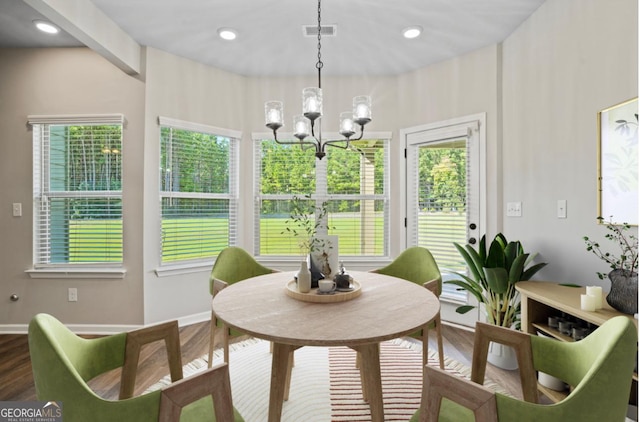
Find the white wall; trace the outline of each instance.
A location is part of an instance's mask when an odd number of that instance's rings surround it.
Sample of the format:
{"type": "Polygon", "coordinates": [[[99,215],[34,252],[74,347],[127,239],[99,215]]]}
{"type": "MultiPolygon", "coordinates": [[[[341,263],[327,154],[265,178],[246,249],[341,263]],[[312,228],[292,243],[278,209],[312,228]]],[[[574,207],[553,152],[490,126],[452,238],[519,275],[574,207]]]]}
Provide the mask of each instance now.
{"type": "Polygon", "coordinates": [[[607,272],[607,266],[585,250],[583,235],[602,238],[604,228],[597,225],[597,112],[638,95],[638,2],[634,0],[557,0],[546,2],[503,43],[503,97],[504,121],[502,186],[504,191],[503,210],[507,202],[522,201],[522,217],[505,217],[503,227],[508,237],[522,240],[526,249],[539,252],[541,260],[550,264],[540,272],[540,278],[584,285],[602,285],[605,291],[609,290],[610,282],[597,280],[596,271],[607,272]],[[567,199],[567,219],[556,218],[556,206],[559,199],[567,199]]]}
{"type": "Polygon", "coordinates": [[[149,323],[195,315],[196,318],[209,318],[211,298],[208,282],[210,267],[194,272],[183,272],[159,277],[155,271],[160,268],[160,221],[159,181],[160,133],[157,118],[161,116],[228,129],[241,130],[244,120],[245,78],[147,47],[146,56],[146,88],[145,107],[146,131],[144,139],[145,150],[144,207],[144,323],[149,323]]]}
{"type": "MultiPolygon", "coordinates": [[[[4,153],[0,155],[1,194],[0,230],[3,240],[0,250],[0,331],[23,329],[35,312],[51,312],[68,323],[106,326],[146,324],[173,318],[207,318],[209,310],[208,269],[186,274],[158,277],[159,260],[158,135],[157,119],[159,115],[242,131],[243,172],[240,183],[241,219],[241,245],[252,250],[252,194],[251,131],[263,132],[263,102],[268,99],[284,99],[287,116],[299,111],[301,88],[316,84],[315,78],[245,78],[148,48],[145,55],[146,73],[140,79],[128,76],[93,52],[81,49],[0,49],[0,144],[4,153]],[[127,274],[124,280],[32,280],[23,272],[31,266],[31,135],[25,123],[28,114],[109,113],[125,113],[125,259],[127,274]],[[25,211],[22,218],[11,217],[12,202],[21,202],[25,211]],[[66,301],[67,287],[78,287],[79,303],[66,301]],[[22,298],[16,303],[8,299],[14,292],[22,298]]],[[[392,77],[326,78],[323,83],[327,103],[325,124],[331,128],[341,110],[348,109],[353,94],[371,94],[374,100],[373,121],[368,131],[392,131],[392,256],[405,246],[401,244],[404,162],[398,131],[404,128],[482,112],[487,112],[487,195],[490,235],[502,230],[509,238],[522,240],[527,250],[538,251],[549,265],[540,275],[546,279],[596,285],[595,271],[606,271],[597,259],[585,252],[581,236],[603,234],[596,225],[596,111],[638,95],[637,1],[631,0],[553,0],[547,2],[501,45],[492,46],[417,71],[392,77]],[[522,218],[503,217],[503,209],[510,200],[523,202],[522,218]],[[568,200],[568,219],[560,220],[555,217],[556,200],[568,200]]]]}
{"type": "Polygon", "coordinates": [[[142,232],[141,196],[142,186],[134,183],[125,190],[123,213],[127,222],[124,242],[126,275],[124,279],[100,280],[31,279],[25,272],[32,265],[32,132],[27,123],[27,115],[123,113],[126,119],[123,145],[124,169],[123,177],[125,181],[143,180],[142,158],[142,142],[144,130],[144,83],[127,75],[90,50],[82,48],[66,49],[0,49],[0,125],[2,129],[0,163],[0,265],[0,325],[11,327],[16,323],[24,331],[24,326],[36,312],[50,312],[68,324],[91,324],[112,325],[133,324],[142,322],[142,310],[143,291],[141,282],[142,232]],[[67,302],[67,291],[70,286],[78,289],[78,302],[67,302]],[[23,217],[12,217],[12,203],[22,203],[23,217]],[[16,302],[10,302],[9,297],[16,293],[20,299],[16,302]]]}
{"type": "Polygon", "coordinates": [[[487,141],[487,180],[486,185],[488,210],[487,223],[489,231],[499,230],[501,223],[501,208],[499,204],[501,199],[499,137],[499,121],[500,116],[499,99],[500,46],[494,45],[451,60],[435,64],[426,68],[400,76],[398,86],[399,128],[411,127],[481,113],[487,113],[486,131],[487,141]]]}

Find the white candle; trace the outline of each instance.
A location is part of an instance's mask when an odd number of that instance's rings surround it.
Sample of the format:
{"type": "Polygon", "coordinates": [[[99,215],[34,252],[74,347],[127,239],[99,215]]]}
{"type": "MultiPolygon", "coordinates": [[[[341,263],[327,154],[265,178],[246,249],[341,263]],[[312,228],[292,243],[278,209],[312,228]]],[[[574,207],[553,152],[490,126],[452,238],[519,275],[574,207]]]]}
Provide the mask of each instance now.
{"type": "Polygon", "coordinates": [[[307,111],[310,112],[318,112],[318,104],[317,100],[313,97],[311,97],[308,99],[307,106],[307,111]]]}
{"type": "Polygon", "coordinates": [[[281,121],[280,113],[279,110],[275,109],[271,109],[268,113],[268,123],[280,123],[281,121]]]}
{"type": "Polygon", "coordinates": [[[602,287],[598,286],[588,286],[587,285],[586,290],[587,295],[593,296],[595,301],[595,309],[602,309],[603,305],[602,304],[602,287]]]}
{"type": "Polygon", "coordinates": [[[304,122],[298,121],[297,123],[296,121],[295,132],[297,134],[307,134],[306,125],[304,122]]]}
{"type": "Polygon", "coordinates": [[[596,307],[596,301],[595,297],[587,294],[581,294],[581,309],[585,311],[595,311],[596,307]]]}
{"type": "Polygon", "coordinates": [[[368,107],[364,104],[358,104],[356,108],[356,117],[359,118],[368,117],[368,107]]]}
{"type": "Polygon", "coordinates": [[[345,132],[349,132],[354,130],[353,123],[353,121],[348,119],[344,119],[342,122],[342,124],[341,131],[345,132]]]}

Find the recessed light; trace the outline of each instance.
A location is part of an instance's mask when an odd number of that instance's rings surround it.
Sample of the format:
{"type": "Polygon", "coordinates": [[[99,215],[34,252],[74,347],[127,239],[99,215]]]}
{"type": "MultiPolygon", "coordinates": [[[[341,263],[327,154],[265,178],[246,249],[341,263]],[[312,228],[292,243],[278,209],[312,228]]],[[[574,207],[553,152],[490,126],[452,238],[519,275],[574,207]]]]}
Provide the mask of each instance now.
{"type": "Polygon", "coordinates": [[[33,22],[37,29],[38,29],[43,32],[50,34],[56,34],[60,31],[59,28],[52,24],[48,22],[40,20],[35,20],[33,22]]]}
{"type": "Polygon", "coordinates": [[[233,40],[237,38],[237,33],[234,29],[228,28],[222,28],[218,29],[218,35],[223,39],[228,41],[233,40]]]}
{"type": "Polygon", "coordinates": [[[403,36],[408,39],[411,39],[416,38],[420,35],[422,31],[422,27],[418,26],[413,26],[405,28],[402,32],[403,36]]]}

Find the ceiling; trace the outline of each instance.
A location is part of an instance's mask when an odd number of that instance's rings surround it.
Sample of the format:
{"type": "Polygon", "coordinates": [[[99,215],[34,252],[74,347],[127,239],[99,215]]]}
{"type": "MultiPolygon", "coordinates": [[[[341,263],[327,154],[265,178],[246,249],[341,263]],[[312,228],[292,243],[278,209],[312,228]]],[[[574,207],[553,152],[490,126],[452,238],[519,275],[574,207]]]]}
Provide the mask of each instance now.
{"type": "MultiPolygon", "coordinates": [[[[140,45],[152,47],[241,75],[254,76],[284,76],[315,74],[317,57],[317,38],[303,36],[303,25],[317,26],[317,1],[311,0],[92,0],[94,5],[140,45]],[[237,29],[238,38],[231,42],[221,40],[216,33],[221,26],[237,29]]],[[[503,41],[542,4],[545,0],[322,0],[322,25],[337,25],[336,37],[322,37],[323,75],[394,75],[410,71],[503,41]],[[408,40],[401,36],[401,29],[415,25],[423,26],[424,31],[418,39],[408,40]]],[[[32,23],[33,19],[46,18],[56,23],[55,3],[63,0],[0,0],[0,47],[75,47],[84,45],[66,32],[53,36],[37,32],[32,23]]],[[[91,0],[72,0],[76,3],[85,3],[91,0]]]]}

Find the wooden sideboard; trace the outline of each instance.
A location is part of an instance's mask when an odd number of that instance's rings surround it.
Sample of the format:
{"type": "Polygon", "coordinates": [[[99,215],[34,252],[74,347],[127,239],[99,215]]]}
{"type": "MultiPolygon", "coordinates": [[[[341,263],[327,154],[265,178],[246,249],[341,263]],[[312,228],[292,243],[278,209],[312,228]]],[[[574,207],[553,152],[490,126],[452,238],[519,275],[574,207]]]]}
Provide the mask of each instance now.
{"type": "MultiPolygon", "coordinates": [[[[631,319],[637,327],[638,321],[633,316],[621,313],[610,307],[603,296],[603,308],[592,312],[582,310],[580,304],[580,295],[586,293],[586,287],[572,287],[552,282],[538,281],[525,281],[516,283],[516,289],[521,293],[521,320],[522,330],[531,334],[543,333],[561,341],[574,341],[572,337],[563,334],[548,326],[548,316],[560,316],[563,313],[598,327],[613,317],[621,315],[631,319]]],[[[539,385],[539,390],[550,399],[556,402],[566,397],[566,393],[555,391],[539,385]]],[[[637,387],[638,376],[636,372],[634,378],[632,396],[637,387]]]]}

